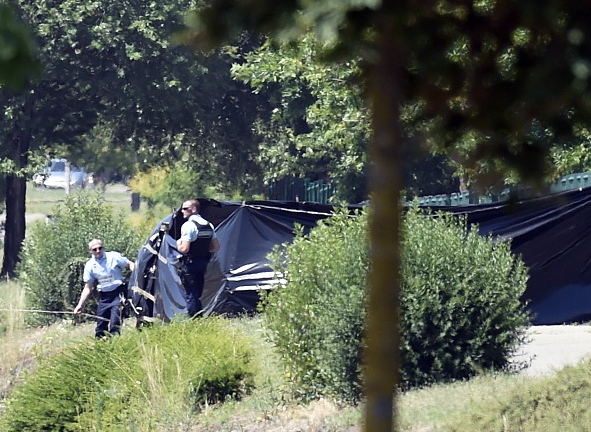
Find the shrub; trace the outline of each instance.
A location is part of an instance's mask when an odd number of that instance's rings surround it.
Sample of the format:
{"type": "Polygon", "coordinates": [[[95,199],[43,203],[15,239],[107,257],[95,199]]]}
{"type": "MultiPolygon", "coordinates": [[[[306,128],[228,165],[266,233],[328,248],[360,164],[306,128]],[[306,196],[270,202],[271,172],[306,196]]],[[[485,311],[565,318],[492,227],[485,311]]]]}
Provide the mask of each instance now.
{"type": "MultiPolygon", "coordinates": [[[[117,250],[133,261],[141,244],[140,238],[126,225],[123,214],[114,215],[112,207],[105,202],[99,193],[80,193],[75,196],[67,196],[64,203],[57,205],[53,214],[53,223],[47,224],[38,223],[33,226],[23,245],[17,270],[19,280],[25,289],[27,304],[32,309],[55,311],[71,311],[77,302],[83,286],[82,275],[84,264],[89,259],[88,243],[93,237],[101,238],[107,250],[117,250]]],[[[31,324],[47,324],[58,319],[60,315],[38,314],[29,314],[28,319],[31,324]]]]}
{"type": "MultiPolygon", "coordinates": [[[[524,306],[519,300],[526,287],[527,272],[522,261],[511,254],[509,242],[495,243],[492,238],[479,236],[476,230],[469,230],[465,218],[455,218],[450,215],[436,217],[411,208],[403,221],[401,256],[401,378],[405,387],[469,377],[485,369],[498,369],[507,365],[513,348],[523,339],[523,331],[530,321],[524,306]]],[[[307,399],[327,395],[350,401],[359,399],[362,382],[361,367],[362,337],[366,307],[366,280],[368,268],[367,219],[365,213],[353,218],[342,213],[321,223],[306,236],[299,230],[292,245],[285,245],[285,252],[276,249],[272,257],[274,268],[284,272],[285,284],[267,296],[263,304],[265,321],[270,340],[277,346],[297,395],[307,399]]]]}
{"type": "Polygon", "coordinates": [[[523,261],[512,254],[509,241],[495,242],[492,237],[479,236],[477,227],[469,228],[465,217],[455,217],[449,214],[432,215],[413,208],[407,212],[403,226],[401,310],[401,352],[402,364],[401,377],[404,385],[409,386],[467,378],[483,370],[498,369],[507,366],[513,350],[524,338],[524,328],[530,324],[530,318],[525,306],[520,299],[526,288],[528,276],[523,261]]]}
{"type": "Polygon", "coordinates": [[[104,340],[87,339],[41,362],[36,371],[28,375],[22,385],[15,388],[8,398],[0,429],[6,432],[26,431],[131,430],[164,430],[157,427],[158,422],[165,422],[166,413],[181,408],[192,414],[206,403],[213,403],[230,398],[238,398],[251,389],[254,372],[252,343],[246,336],[231,328],[228,322],[220,318],[207,318],[145,328],[140,332],[131,332],[104,340]]]}
{"type": "Polygon", "coordinates": [[[163,167],[155,167],[144,173],[138,173],[130,180],[129,184],[132,190],[140,193],[143,199],[147,202],[149,206],[154,206],[160,204],[173,208],[178,206],[186,199],[198,196],[203,192],[203,175],[198,171],[189,167],[185,164],[176,164],[178,165],[163,167]]]}
{"type": "Polygon", "coordinates": [[[359,377],[361,369],[362,338],[365,303],[365,282],[368,261],[365,215],[360,215],[355,219],[340,211],[336,216],[321,222],[306,237],[301,229],[297,231],[293,244],[287,246],[286,263],[284,268],[280,249],[276,248],[273,258],[275,268],[285,272],[287,287],[276,290],[265,299],[263,317],[271,339],[277,347],[294,386],[294,393],[305,399],[314,398],[324,394],[348,401],[357,401],[361,391],[359,377]]]}

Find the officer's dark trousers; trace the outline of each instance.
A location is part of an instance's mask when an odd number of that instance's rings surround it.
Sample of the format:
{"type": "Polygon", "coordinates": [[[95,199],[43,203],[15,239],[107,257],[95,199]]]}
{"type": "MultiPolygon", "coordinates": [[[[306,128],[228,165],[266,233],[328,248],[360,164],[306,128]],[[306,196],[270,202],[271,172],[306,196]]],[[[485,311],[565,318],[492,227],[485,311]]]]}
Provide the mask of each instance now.
{"type": "Polygon", "coordinates": [[[200,298],[202,294],[204,285],[204,279],[209,259],[201,258],[193,259],[184,263],[184,275],[182,280],[186,295],[187,307],[188,314],[192,317],[198,315],[202,310],[202,304],[200,298]]]}
{"type": "Polygon", "coordinates": [[[99,301],[97,309],[97,316],[107,319],[108,321],[97,319],[97,324],[95,332],[95,336],[98,338],[104,337],[109,333],[113,335],[120,333],[120,329],[123,305],[121,296],[124,292],[124,284],[113,291],[99,293],[99,301]]]}

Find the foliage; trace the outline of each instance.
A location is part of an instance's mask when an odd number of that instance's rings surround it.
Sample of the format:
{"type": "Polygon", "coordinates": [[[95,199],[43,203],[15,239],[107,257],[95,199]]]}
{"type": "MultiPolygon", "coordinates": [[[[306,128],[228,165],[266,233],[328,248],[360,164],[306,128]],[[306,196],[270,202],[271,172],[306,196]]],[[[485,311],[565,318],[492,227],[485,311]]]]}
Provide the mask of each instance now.
{"type": "Polygon", "coordinates": [[[523,261],[511,253],[510,241],[495,241],[490,237],[481,237],[476,226],[468,227],[465,217],[455,217],[449,214],[424,214],[415,207],[407,211],[403,227],[401,312],[401,331],[402,383],[407,387],[470,377],[483,370],[496,370],[506,367],[515,347],[524,340],[524,329],[530,324],[528,312],[520,299],[525,290],[528,277],[523,261]]]}
{"type": "MultiPolygon", "coordinates": [[[[523,340],[524,327],[529,324],[528,315],[519,299],[526,288],[527,272],[522,261],[511,254],[510,244],[479,236],[476,226],[469,230],[464,219],[442,214],[437,217],[412,209],[405,216],[403,234],[401,320],[402,384],[408,387],[471,377],[484,370],[507,367],[513,349],[523,340]]],[[[360,397],[362,336],[366,311],[366,280],[369,264],[367,236],[367,218],[365,214],[352,218],[342,213],[323,222],[306,237],[299,230],[292,245],[286,246],[285,258],[278,248],[274,252],[273,261],[276,268],[281,270],[284,262],[286,284],[265,298],[264,315],[270,338],[277,347],[299,395],[307,399],[327,395],[347,400],[356,400],[360,397]]]]}
{"type": "MultiPolygon", "coordinates": [[[[232,73],[235,78],[249,84],[257,92],[266,91],[274,105],[271,118],[260,118],[256,124],[256,129],[262,140],[257,158],[260,164],[267,167],[265,180],[278,179],[295,175],[312,179],[328,178],[337,185],[338,197],[348,202],[359,202],[368,198],[366,189],[368,166],[367,148],[371,135],[370,112],[366,97],[366,83],[363,78],[363,63],[360,58],[353,56],[340,62],[328,63],[325,59],[333,44],[319,42],[310,32],[295,44],[282,44],[278,41],[271,39],[245,56],[245,62],[233,66],[232,73]]],[[[450,192],[452,187],[452,169],[443,157],[431,155],[422,143],[417,125],[408,121],[404,142],[404,186],[411,193],[417,195],[450,192]]],[[[406,112],[413,112],[409,106],[406,112]]]]}
{"type": "MultiPolygon", "coordinates": [[[[538,2],[489,1],[407,2],[390,4],[367,0],[314,4],[261,2],[255,11],[245,2],[214,1],[204,9],[196,10],[189,21],[185,39],[201,49],[231,40],[244,29],[271,35],[269,42],[235,69],[255,87],[279,85],[276,94],[281,94],[276,114],[284,117],[292,105],[297,107],[308,127],[315,126],[308,135],[323,134],[332,139],[346,119],[365,117],[367,108],[357,104],[351,94],[339,92],[336,71],[347,62],[358,68],[363,91],[378,60],[383,28],[390,26],[387,35],[390,46],[399,50],[388,80],[399,88],[395,105],[401,109],[400,118],[411,134],[398,142],[400,147],[428,145],[429,151],[447,155],[467,185],[482,190],[526,182],[539,184],[573,172],[589,169],[586,131],[589,127],[590,97],[588,82],[591,75],[586,60],[590,55],[588,6],[553,0],[538,2]],[[330,106],[326,103],[332,95],[344,95],[342,102],[353,115],[335,105],[327,112],[316,108],[330,106]],[[333,64],[322,69],[314,58],[324,58],[333,64]],[[328,46],[323,55],[315,57],[315,47],[328,46]],[[334,126],[322,127],[321,122],[332,118],[334,126]],[[329,98],[322,96],[322,89],[328,90],[329,98]],[[315,115],[322,112],[319,124],[315,115]]],[[[295,157],[313,157],[318,145],[329,145],[331,152],[337,151],[337,140],[327,144],[328,139],[309,142],[305,136],[299,137],[292,122],[285,121],[277,128],[286,128],[278,142],[284,151],[274,159],[288,162],[295,157]]],[[[262,157],[272,158],[274,149],[262,146],[262,157]]],[[[354,138],[358,124],[353,121],[350,136],[354,138]]]]}
{"type": "MultiPolygon", "coordinates": [[[[141,244],[141,239],[127,226],[123,213],[114,216],[112,206],[105,203],[100,193],[81,192],[75,195],[66,196],[65,201],[57,205],[53,214],[53,223],[32,225],[30,234],[26,239],[23,246],[18,271],[19,280],[25,288],[28,306],[36,309],[57,311],[72,310],[76,303],[83,285],[81,277],[85,261],[89,258],[88,243],[92,238],[101,238],[107,250],[117,250],[133,261],[141,244]]],[[[47,315],[31,315],[31,320],[36,324],[45,324],[57,318],[47,315]]]]}
{"type": "Polygon", "coordinates": [[[301,229],[297,231],[293,244],[286,247],[285,266],[280,249],[276,248],[272,258],[276,269],[285,272],[286,286],[278,289],[266,298],[264,306],[264,321],[271,340],[277,348],[292,382],[294,393],[304,399],[311,399],[326,395],[342,400],[357,401],[362,391],[360,382],[363,322],[365,306],[365,281],[368,263],[366,216],[360,215],[355,219],[342,211],[335,216],[322,222],[305,237],[301,229]]]}
{"type": "Polygon", "coordinates": [[[171,213],[171,209],[163,206],[157,206],[153,207],[143,208],[138,212],[132,212],[127,216],[126,220],[129,225],[141,239],[146,239],[152,232],[156,226],[160,226],[160,221],[171,213]]]}
{"type": "Polygon", "coordinates": [[[588,128],[584,127],[577,127],[575,130],[575,138],[578,142],[575,146],[571,143],[558,143],[551,149],[552,160],[555,167],[555,174],[554,179],[574,173],[581,172],[591,171],[591,134],[588,128]]]}
{"type": "Polygon", "coordinates": [[[22,89],[30,78],[37,78],[41,70],[38,60],[35,56],[35,49],[29,29],[16,16],[13,9],[8,4],[0,4],[0,45],[2,48],[0,52],[0,86],[5,83],[14,89],[22,89]]]}
{"type": "Polygon", "coordinates": [[[23,385],[16,388],[8,398],[2,430],[8,432],[12,431],[137,430],[157,430],[159,422],[164,422],[167,410],[179,405],[193,414],[206,404],[221,402],[229,398],[239,398],[250,390],[255,369],[252,361],[253,353],[249,339],[222,319],[195,320],[145,328],[140,332],[131,332],[106,340],[87,339],[41,362],[36,371],[27,376],[23,385]]]}
{"type": "Polygon", "coordinates": [[[153,207],[157,202],[158,195],[162,193],[164,189],[164,182],[167,176],[168,172],[166,168],[155,167],[143,172],[138,172],[129,180],[129,186],[132,191],[139,193],[143,200],[147,202],[150,207],[153,207]]]}
{"type": "Polygon", "coordinates": [[[185,165],[177,164],[172,166],[158,167],[153,167],[144,172],[137,172],[130,181],[129,185],[132,190],[141,194],[142,199],[146,201],[151,209],[158,204],[169,209],[177,209],[182,202],[189,198],[199,198],[204,197],[221,200],[245,200],[254,197],[258,199],[264,199],[262,195],[252,194],[240,189],[230,189],[222,184],[216,176],[210,176],[209,170],[204,171],[194,168],[191,164],[185,165]]]}
{"type": "Polygon", "coordinates": [[[333,65],[329,65],[319,60],[326,49],[310,35],[297,44],[282,47],[269,40],[257,50],[247,54],[244,63],[233,65],[232,72],[235,78],[249,84],[257,93],[266,90],[274,103],[274,109],[270,118],[260,118],[256,126],[262,138],[258,157],[259,163],[267,168],[266,179],[278,179],[295,175],[313,179],[328,178],[337,183],[340,197],[350,202],[358,202],[366,198],[365,182],[366,150],[370,132],[369,114],[363,96],[363,87],[359,62],[353,60],[333,65]]]}
{"type": "Polygon", "coordinates": [[[178,208],[183,201],[190,198],[203,196],[207,179],[204,177],[202,173],[188,166],[176,164],[178,165],[163,167],[154,167],[144,173],[138,173],[130,180],[130,188],[135,191],[140,193],[143,198],[152,206],[156,204],[161,204],[171,208],[178,208]]]}
{"type": "MultiPolygon", "coordinates": [[[[23,22],[17,30],[28,28],[37,46],[38,61],[43,65],[43,73],[35,83],[27,81],[25,91],[17,93],[5,85],[0,88],[0,141],[14,144],[0,147],[0,171],[16,175],[32,175],[40,166],[29,167],[31,155],[59,155],[95,173],[108,182],[115,178],[126,179],[137,170],[156,165],[162,166],[180,164],[199,172],[206,166],[206,175],[219,191],[258,193],[262,191],[261,170],[254,159],[258,144],[251,127],[253,118],[266,108],[266,100],[229,76],[231,64],[258,43],[257,39],[246,36],[232,46],[204,54],[197,54],[187,47],[173,44],[170,35],[180,27],[186,10],[203,4],[203,0],[145,2],[129,0],[114,3],[104,0],[47,2],[43,0],[8,0],[16,12],[16,19],[7,23],[23,22]]],[[[12,228],[7,230],[6,257],[18,257],[25,234],[24,201],[24,180],[18,188],[12,186],[7,202],[7,222],[12,228]]],[[[5,259],[3,272],[12,276],[16,263],[5,259]]],[[[13,69],[2,69],[2,75],[28,66],[20,59],[13,69]]],[[[11,44],[20,40],[14,39],[1,44],[9,56],[11,44]]]]}

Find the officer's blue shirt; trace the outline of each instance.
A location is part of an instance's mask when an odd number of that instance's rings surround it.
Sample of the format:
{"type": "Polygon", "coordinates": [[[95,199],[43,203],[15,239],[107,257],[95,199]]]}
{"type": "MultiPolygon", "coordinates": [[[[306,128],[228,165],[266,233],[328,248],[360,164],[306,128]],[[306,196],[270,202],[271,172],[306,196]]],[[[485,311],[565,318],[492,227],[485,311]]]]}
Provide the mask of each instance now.
{"type": "Polygon", "coordinates": [[[83,279],[85,283],[98,281],[97,290],[103,292],[113,291],[123,284],[124,279],[122,274],[121,269],[128,266],[129,260],[118,252],[113,251],[105,252],[100,260],[93,256],[87,262],[84,268],[83,279]]]}
{"type": "MultiPolygon", "coordinates": [[[[198,234],[198,228],[196,224],[190,221],[194,220],[200,225],[210,225],[213,231],[213,226],[199,214],[192,214],[189,218],[181,227],[181,234],[180,239],[184,241],[191,242],[196,241],[198,234]]],[[[216,233],[214,230],[212,238],[218,238],[216,233]]]]}

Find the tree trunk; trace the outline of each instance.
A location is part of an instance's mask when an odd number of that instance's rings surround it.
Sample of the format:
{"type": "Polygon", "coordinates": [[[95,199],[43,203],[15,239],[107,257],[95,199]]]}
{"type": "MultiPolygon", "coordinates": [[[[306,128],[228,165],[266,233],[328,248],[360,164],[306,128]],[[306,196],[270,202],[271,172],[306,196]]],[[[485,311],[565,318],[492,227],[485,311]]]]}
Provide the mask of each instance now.
{"type": "MultiPolygon", "coordinates": [[[[25,236],[25,218],[26,178],[18,176],[14,174],[7,175],[6,188],[6,215],[5,228],[4,255],[2,269],[0,276],[7,277],[14,277],[16,266],[19,261],[19,256],[25,236]]],[[[14,148],[14,160],[18,169],[27,165],[28,161],[28,154],[30,139],[28,132],[14,137],[12,141],[14,148]]]]}
{"type": "Polygon", "coordinates": [[[369,151],[371,168],[369,182],[371,194],[371,209],[369,226],[371,246],[371,267],[369,277],[369,295],[365,359],[365,386],[367,400],[364,426],[367,431],[391,431],[396,428],[396,413],[395,394],[399,380],[400,351],[399,320],[400,266],[399,240],[400,208],[402,184],[401,139],[399,116],[399,104],[402,99],[401,86],[404,62],[395,39],[395,15],[385,3],[384,10],[376,27],[379,57],[369,68],[369,94],[372,109],[373,135],[369,151]]]}

